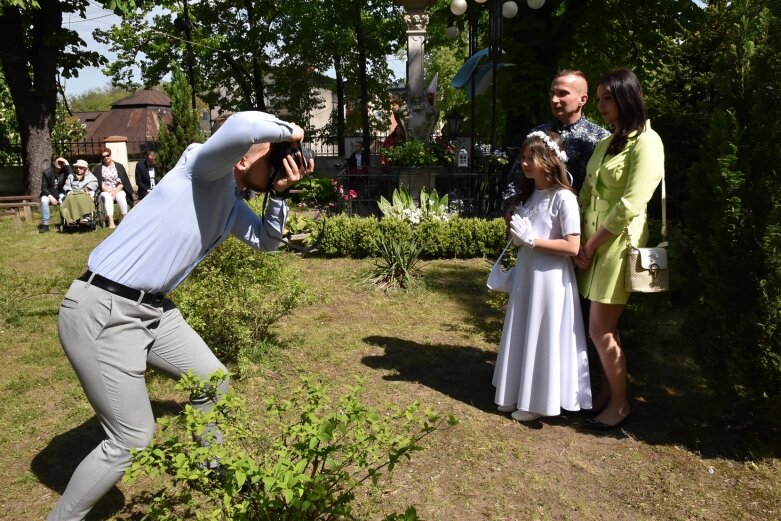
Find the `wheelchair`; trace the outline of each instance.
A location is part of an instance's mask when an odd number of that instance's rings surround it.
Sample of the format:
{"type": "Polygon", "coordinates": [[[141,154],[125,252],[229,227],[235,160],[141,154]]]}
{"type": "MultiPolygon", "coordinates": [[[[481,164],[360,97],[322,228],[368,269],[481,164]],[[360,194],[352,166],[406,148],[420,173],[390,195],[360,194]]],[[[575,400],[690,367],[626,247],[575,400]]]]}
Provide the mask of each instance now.
{"type": "Polygon", "coordinates": [[[60,207],[60,223],[59,228],[60,232],[94,231],[97,225],[96,222],[96,197],[85,191],[70,191],[63,200],[60,207]]]}
{"type": "MultiPolygon", "coordinates": [[[[95,207],[95,218],[97,225],[105,229],[108,225],[107,213],[99,192],[96,192],[94,201],[95,207]]],[[[115,203],[114,205],[113,214],[114,220],[118,225],[121,215],[119,209],[119,205],[115,203]]],[[[129,202],[128,207],[132,209],[132,205],[129,202]]]]}

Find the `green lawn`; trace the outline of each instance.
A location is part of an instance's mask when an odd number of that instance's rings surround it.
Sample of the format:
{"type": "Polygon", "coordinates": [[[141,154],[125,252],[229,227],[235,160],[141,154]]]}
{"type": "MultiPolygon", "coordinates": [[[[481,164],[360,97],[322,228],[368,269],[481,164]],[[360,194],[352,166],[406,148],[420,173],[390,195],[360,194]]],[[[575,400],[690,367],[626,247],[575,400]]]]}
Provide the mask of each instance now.
{"type": "MultiPolygon", "coordinates": [[[[366,381],[365,401],[378,405],[416,401],[459,418],[459,425],[427,437],[425,450],[395,469],[393,480],[357,498],[361,518],[372,520],[414,504],[423,520],[620,519],[778,519],[781,515],[781,462],[778,443],[742,429],[705,382],[689,353],[667,341],[679,326],[663,295],[635,297],[623,323],[622,339],[627,347],[633,414],[623,430],[603,436],[578,430],[579,417],[563,416],[526,426],[494,411],[490,379],[502,320],[501,299],[483,286],[490,266],[483,260],[424,262],[422,282],[410,292],[383,293],[361,282],[372,261],[304,259],[291,255],[318,296],[315,303],[284,319],[277,329],[284,345],[234,383],[234,389],[246,397],[255,415],[263,416],[263,397],[284,396],[305,374],[331,383],[335,394],[362,376],[366,381]]],[[[8,219],[0,219],[3,253],[0,257],[0,362],[4,366],[0,394],[0,520],[43,519],[58,497],[75,465],[101,438],[100,429],[57,340],[56,317],[59,301],[73,278],[84,270],[88,253],[110,230],[82,234],[38,233],[32,224],[16,232],[8,219]]],[[[166,483],[144,479],[132,486],[121,484],[101,502],[90,519],[139,519],[150,494],[166,483]]],[[[167,379],[149,376],[150,393],[158,416],[175,413],[185,400],[167,379]]]]}

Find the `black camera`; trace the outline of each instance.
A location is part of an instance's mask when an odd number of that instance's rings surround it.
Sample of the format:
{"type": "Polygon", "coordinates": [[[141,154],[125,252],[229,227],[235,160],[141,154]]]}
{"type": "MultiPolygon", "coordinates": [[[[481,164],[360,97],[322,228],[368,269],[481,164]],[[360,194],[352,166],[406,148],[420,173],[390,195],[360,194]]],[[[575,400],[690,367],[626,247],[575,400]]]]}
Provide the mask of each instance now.
{"type": "Polygon", "coordinates": [[[293,157],[299,167],[306,167],[310,159],[313,159],[314,155],[312,151],[307,147],[303,146],[300,142],[286,142],[282,142],[272,143],[270,148],[269,157],[271,168],[271,173],[269,177],[269,188],[271,188],[281,172],[283,171],[283,161],[289,154],[293,157]]]}

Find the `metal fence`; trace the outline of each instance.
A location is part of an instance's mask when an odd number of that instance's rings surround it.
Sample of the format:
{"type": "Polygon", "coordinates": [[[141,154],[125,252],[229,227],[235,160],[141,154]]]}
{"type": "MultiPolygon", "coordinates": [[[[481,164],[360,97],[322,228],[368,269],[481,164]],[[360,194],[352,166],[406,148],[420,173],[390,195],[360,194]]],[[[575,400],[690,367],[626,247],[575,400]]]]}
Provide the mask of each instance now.
{"type": "MultiPolygon", "coordinates": [[[[105,146],[105,141],[101,140],[83,140],[81,141],[69,142],[52,141],[52,153],[56,156],[62,156],[70,160],[84,159],[91,163],[100,163],[100,149],[105,146]]],[[[22,157],[22,147],[21,143],[16,142],[14,143],[3,143],[0,147],[0,166],[22,166],[23,162],[22,157]]]]}
{"type": "MultiPolygon", "coordinates": [[[[356,215],[379,215],[377,202],[381,195],[390,201],[394,189],[404,186],[416,199],[421,188],[436,189],[439,195],[448,194],[451,205],[459,210],[461,215],[479,217],[495,217],[501,214],[502,192],[508,184],[509,168],[498,168],[482,160],[472,161],[473,168],[438,167],[407,168],[392,166],[380,166],[379,160],[385,135],[375,135],[372,139],[371,151],[372,165],[364,169],[358,174],[349,175],[346,168],[347,162],[346,158],[338,156],[336,145],[318,141],[307,143],[319,158],[330,158],[324,162],[328,167],[319,171],[337,180],[346,192],[353,190],[357,197],[340,201],[343,210],[356,215]]],[[[91,164],[100,164],[100,150],[106,143],[102,140],[85,140],[74,142],[53,142],[53,148],[55,155],[61,155],[71,160],[84,159],[91,164]]],[[[22,164],[21,146],[18,142],[0,145],[0,166],[18,166],[22,164]]],[[[157,150],[157,142],[128,142],[128,161],[142,161],[145,150],[157,150]]],[[[360,141],[360,136],[347,136],[350,152],[354,143],[360,141]]]]}
{"type": "Polygon", "coordinates": [[[333,176],[341,186],[346,196],[339,204],[341,210],[354,215],[380,215],[378,203],[381,196],[390,201],[394,190],[401,187],[405,187],[416,200],[422,188],[430,191],[435,188],[439,196],[448,195],[450,207],[458,211],[461,216],[494,218],[501,214],[502,199],[501,194],[507,185],[508,177],[505,172],[484,168],[472,171],[450,167],[389,167],[369,167],[356,174],[348,173],[344,164],[339,164],[333,176]]]}

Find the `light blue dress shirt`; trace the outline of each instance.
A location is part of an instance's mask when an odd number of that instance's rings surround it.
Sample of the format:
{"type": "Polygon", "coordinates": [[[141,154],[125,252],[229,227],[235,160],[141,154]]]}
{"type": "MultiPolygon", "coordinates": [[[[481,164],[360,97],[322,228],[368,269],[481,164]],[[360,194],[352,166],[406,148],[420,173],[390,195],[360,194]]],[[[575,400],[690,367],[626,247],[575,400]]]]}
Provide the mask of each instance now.
{"type": "Polygon", "coordinates": [[[248,245],[260,250],[272,250],[279,247],[288,211],[284,201],[270,198],[268,207],[262,219],[251,210],[241,198],[233,174],[233,167],[254,143],[287,141],[292,137],[292,126],[270,115],[260,112],[243,112],[232,115],[204,144],[190,144],[175,166],[124,219],[114,232],[93,250],[88,261],[89,270],[118,283],[147,292],[164,293],[173,290],[211,250],[223,242],[230,232],[248,245]]]}

